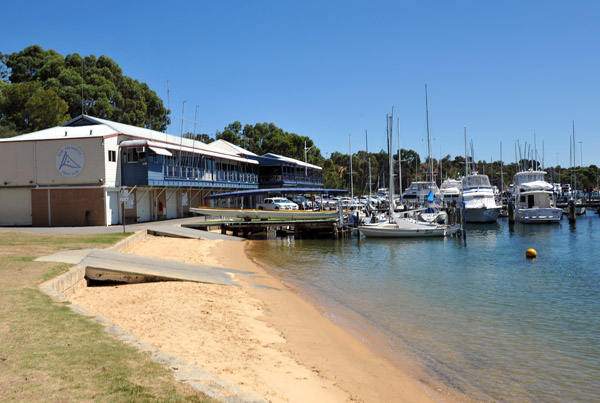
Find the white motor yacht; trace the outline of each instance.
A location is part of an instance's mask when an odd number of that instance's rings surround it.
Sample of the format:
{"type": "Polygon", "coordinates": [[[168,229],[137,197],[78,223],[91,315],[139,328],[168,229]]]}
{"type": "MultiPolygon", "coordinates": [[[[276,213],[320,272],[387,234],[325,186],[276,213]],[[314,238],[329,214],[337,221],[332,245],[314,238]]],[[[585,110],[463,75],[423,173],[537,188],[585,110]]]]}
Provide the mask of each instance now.
{"type": "Polygon", "coordinates": [[[416,181],[411,183],[409,187],[406,190],[403,195],[404,200],[412,204],[423,205],[427,200],[429,193],[432,192],[434,197],[434,200],[438,201],[441,199],[441,195],[440,190],[435,182],[416,181]]]}
{"type": "Polygon", "coordinates": [[[472,174],[464,177],[462,181],[462,198],[465,205],[465,216],[466,222],[485,223],[495,222],[499,215],[502,206],[496,203],[495,195],[487,175],[472,174]]]}
{"type": "Polygon", "coordinates": [[[440,188],[441,197],[445,203],[449,201],[451,202],[455,200],[458,201],[461,195],[462,184],[461,180],[448,178],[443,181],[443,182],[440,188]]]}
{"type": "Polygon", "coordinates": [[[524,171],[516,173],[513,180],[513,196],[515,204],[515,219],[520,222],[525,223],[552,223],[561,221],[563,213],[562,209],[556,207],[555,202],[552,197],[553,193],[553,187],[550,183],[546,182],[544,176],[546,173],[542,171],[524,171]]]}

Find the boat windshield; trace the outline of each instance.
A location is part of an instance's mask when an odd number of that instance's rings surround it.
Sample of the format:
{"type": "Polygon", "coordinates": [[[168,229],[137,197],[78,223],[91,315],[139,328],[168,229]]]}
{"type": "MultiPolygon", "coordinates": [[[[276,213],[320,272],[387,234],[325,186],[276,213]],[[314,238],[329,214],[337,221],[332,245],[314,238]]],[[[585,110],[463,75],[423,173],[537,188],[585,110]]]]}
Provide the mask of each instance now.
{"type": "Polygon", "coordinates": [[[516,184],[520,184],[530,182],[539,181],[543,181],[545,180],[544,175],[547,174],[543,171],[529,171],[531,172],[527,172],[517,173],[515,176],[516,181],[515,179],[516,184]]]}
{"type": "Polygon", "coordinates": [[[489,179],[486,175],[474,175],[472,176],[468,176],[463,178],[463,186],[462,184],[463,189],[474,188],[491,188],[490,184],[489,179]]]}

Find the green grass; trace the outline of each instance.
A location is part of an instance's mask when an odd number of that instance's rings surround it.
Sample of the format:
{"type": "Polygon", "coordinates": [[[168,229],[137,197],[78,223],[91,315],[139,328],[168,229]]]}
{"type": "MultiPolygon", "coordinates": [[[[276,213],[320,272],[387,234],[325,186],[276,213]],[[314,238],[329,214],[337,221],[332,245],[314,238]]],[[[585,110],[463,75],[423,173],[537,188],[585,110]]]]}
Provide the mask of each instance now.
{"type": "Polygon", "coordinates": [[[58,263],[34,262],[35,258],[66,248],[103,248],[131,234],[81,235],[45,235],[9,232],[0,232],[0,392],[0,400],[25,401],[61,401],[84,400],[107,401],[212,401],[199,392],[174,380],[172,374],[162,366],[151,361],[147,355],[123,343],[104,331],[104,327],[70,310],[67,305],[55,302],[37,288],[38,284],[68,270],[70,265],[58,263]]]}

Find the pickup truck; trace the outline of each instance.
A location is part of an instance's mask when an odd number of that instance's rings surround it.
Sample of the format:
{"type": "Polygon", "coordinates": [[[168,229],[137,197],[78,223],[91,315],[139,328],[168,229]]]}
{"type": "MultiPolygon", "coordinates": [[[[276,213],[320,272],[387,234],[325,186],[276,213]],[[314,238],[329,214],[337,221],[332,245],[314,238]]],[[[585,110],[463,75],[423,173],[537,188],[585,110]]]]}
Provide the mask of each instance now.
{"type": "Polygon", "coordinates": [[[257,209],[262,210],[298,210],[298,205],[284,198],[279,198],[276,197],[272,198],[265,198],[263,202],[257,204],[257,209]]]}

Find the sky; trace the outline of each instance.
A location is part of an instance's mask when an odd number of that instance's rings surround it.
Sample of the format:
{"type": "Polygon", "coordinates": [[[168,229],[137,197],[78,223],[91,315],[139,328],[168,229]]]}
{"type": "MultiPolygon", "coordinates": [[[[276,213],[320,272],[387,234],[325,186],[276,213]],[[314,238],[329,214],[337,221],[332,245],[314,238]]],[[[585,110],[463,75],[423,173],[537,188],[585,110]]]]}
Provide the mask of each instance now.
{"type": "Polygon", "coordinates": [[[284,1],[119,1],[85,2],[33,0],[26,5],[13,1],[2,5],[1,53],[14,53],[34,44],[63,54],[105,55],[118,62],[124,74],[148,84],[171,110],[170,134],[195,131],[212,135],[236,120],[244,124],[271,122],[286,131],[310,137],[326,158],[336,151],[346,153],[365,150],[367,133],[369,152],[386,149],[386,114],[394,113],[394,145],[397,149],[397,122],[399,118],[401,146],[427,157],[427,128],[425,90],[427,84],[428,111],[433,157],[465,155],[464,128],[477,160],[500,160],[500,149],[504,163],[515,162],[515,145],[535,144],[544,165],[570,166],[570,137],[575,126],[575,165],[600,165],[600,1],[478,1],[284,1]]]}

